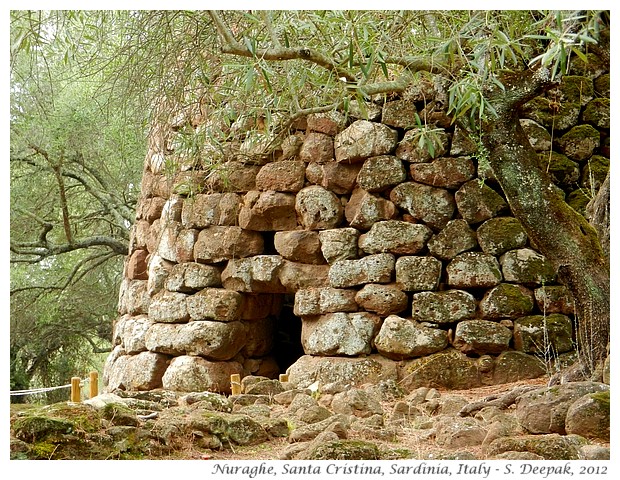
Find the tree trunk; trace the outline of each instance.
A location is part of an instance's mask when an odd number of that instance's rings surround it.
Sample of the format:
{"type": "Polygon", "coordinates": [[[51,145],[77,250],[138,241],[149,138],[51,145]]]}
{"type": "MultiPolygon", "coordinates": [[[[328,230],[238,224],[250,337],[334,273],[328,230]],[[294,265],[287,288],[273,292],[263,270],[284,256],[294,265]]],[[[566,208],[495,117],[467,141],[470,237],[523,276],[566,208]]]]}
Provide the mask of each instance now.
{"type": "Polygon", "coordinates": [[[483,124],[483,141],[490,154],[489,162],[515,217],[521,222],[529,237],[536,247],[557,268],[559,280],[570,289],[575,299],[578,335],[577,344],[582,360],[591,370],[604,359],[609,338],[610,309],[610,279],[609,266],[604,255],[595,229],[557,194],[550,178],[539,166],[538,158],[520,124],[517,111],[521,105],[544,91],[552,84],[544,72],[529,72],[518,78],[505,81],[506,91],[497,91],[492,103],[499,116],[483,124]]]}

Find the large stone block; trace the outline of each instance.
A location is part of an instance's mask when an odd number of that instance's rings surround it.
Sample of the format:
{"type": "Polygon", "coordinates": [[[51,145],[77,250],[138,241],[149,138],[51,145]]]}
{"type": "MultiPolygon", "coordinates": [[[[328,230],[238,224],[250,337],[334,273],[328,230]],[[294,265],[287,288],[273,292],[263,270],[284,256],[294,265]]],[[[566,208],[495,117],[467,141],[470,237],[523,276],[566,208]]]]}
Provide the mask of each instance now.
{"type": "Polygon", "coordinates": [[[487,288],[497,286],[502,280],[502,272],[499,264],[496,258],[490,255],[478,252],[465,252],[454,258],[446,267],[446,271],[448,275],[448,285],[459,288],[487,288]]]}
{"type": "Polygon", "coordinates": [[[516,250],[511,250],[500,257],[500,261],[503,274],[506,281],[524,284],[530,286],[535,286],[552,283],[555,279],[556,275],[556,271],[549,261],[542,255],[529,248],[524,248],[516,250]]]}
{"type": "Polygon", "coordinates": [[[479,245],[484,252],[493,255],[500,255],[509,250],[517,249],[525,246],[528,239],[527,235],[521,224],[516,218],[508,217],[496,217],[486,221],[478,228],[476,233],[479,245]]]}
{"type": "Polygon", "coordinates": [[[279,255],[257,255],[249,258],[230,260],[222,273],[222,284],[227,289],[242,292],[267,293],[285,293],[286,289],[282,284],[279,277],[279,273],[285,261],[279,255]]]}
{"type": "Polygon", "coordinates": [[[341,228],[339,229],[323,230],[318,233],[320,241],[322,254],[329,264],[333,263],[340,260],[358,259],[358,241],[360,233],[356,228],[341,228]]]}
{"type": "Polygon", "coordinates": [[[344,260],[338,261],[332,264],[329,271],[329,280],[330,286],[338,288],[345,288],[368,283],[391,283],[395,265],[395,259],[394,255],[387,253],[379,253],[381,254],[372,255],[356,260],[344,260]]]}
{"type": "Polygon", "coordinates": [[[237,216],[240,209],[242,201],[240,196],[235,193],[213,193],[209,194],[197,194],[185,200],[183,206],[181,220],[185,228],[204,228],[211,225],[222,226],[233,226],[237,224],[237,216]]]}
{"type": "Polygon", "coordinates": [[[443,229],[429,240],[427,245],[430,253],[434,256],[443,260],[450,260],[459,254],[477,247],[478,245],[476,233],[471,229],[466,221],[462,219],[450,220],[443,229]]]}
{"type": "Polygon", "coordinates": [[[275,250],[284,258],[291,261],[312,264],[325,264],[325,259],[321,251],[321,245],[318,232],[314,231],[306,231],[297,230],[285,232],[276,232],[274,239],[275,250]]]}
{"type": "Polygon", "coordinates": [[[366,354],[370,354],[372,349],[372,341],[380,327],[381,321],[379,316],[368,313],[360,312],[358,313],[334,313],[313,317],[307,317],[303,319],[301,340],[306,354],[327,356],[332,355],[341,355],[352,356],[366,354]]]}
{"type": "Polygon", "coordinates": [[[480,303],[479,308],[483,318],[490,319],[515,318],[528,315],[532,312],[534,305],[533,293],[525,287],[518,285],[503,283],[486,292],[480,303]]]}
{"type": "Polygon", "coordinates": [[[357,178],[358,185],[365,190],[371,192],[378,192],[383,191],[400,183],[405,181],[407,175],[402,161],[397,157],[389,155],[381,155],[383,156],[372,157],[365,160],[357,178]]]}
{"type": "Polygon", "coordinates": [[[389,154],[396,148],[398,137],[398,132],[385,125],[364,120],[358,120],[343,131],[336,135],[334,139],[335,157],[338,162],[356,163],[373,156],[389,154]]]}
{"type": "Polygon", "coordinates": [[[455,210],[455,203],[453,195],[447,190],[426,185],[414,182],[405,182],[395,187],[390,194],[390,199],[394,204],[408,212],[414,218],[424,222],[434,229],[439,229],[444,228],[451,219],[455,210]]]}
{"type": "Polygon", "coordinates": [[[355,300],[356,291],[352,290],[327,287],[320,287],[318,288],[308,288],[298,290],[295,295],[294,314],[298,316],[308,316],[339,312],[354,312],[358,310],[358,306],[355,300]]]}
{"type": "Polygon", "coordinates": [[[394,285],[367,284],[355,295],[355,300],[360,307],[365,310],[376,313],[382,316],[399,313],[407,309],[408,303],[408,298],[406,294],[394,285]]]}
{"type": "Polygon", "coordinates": [[[343,218],[343,209],[342,204],[335,194],[317,185],[304,188],[296,195],[295,208],[301,224],[307,229],[314,230],[319,230],[335,228],[340,224],[343,218]]]}
{"type": "Polygon", "coordinates": [[[185,262],[192,262],[194,259],[194,249],[195,243],[198,237],[199,231],[195,229],[183,229],[178,232],[175,247],[175,251],[176,261],[180,263],[185,262]]]}
{"type": "Polygon", "coordinates": [[[501,384],[514,382],[527,379],[538,378],[548,373],[547,367],[542,360],[535,356],[518,351],[513,351],[509,350],[502,353],[496,359],[492,375],[493,384],[501,384]]]}
{"type": "Polygon", "coordinates": [[[206,183],[208,190],[215,192],[233,192],[242,193],[256,190],[256,177],[261,167],[257,165],[249,165],[236,161],[231,161],[219,165],[212,170],[206,183]]]}
{"type": "Polygon", "coordinates": [[[375,344],[378,351],[381,355],[394,360],[401,360],[428,355],[441,351],[448,346],[448,339],[446,331],[439,329],[426,327],[415,321],[410,319],[406,319],[395,315],[390,315],[385,319],[375,340],[375,344]]]}
{"type": "Polygon", "coordinates": [[[557,142],[563,153],[573,160],[580,161],[584,161],[591,157],[595,149],[600,146],[600,132],[590,125],[577,125],[560,137],[557,142]]]}
{"type": "Polygon", "coordinates": [[[396,284],[402,291],[430,291],[438,288],[442,272],[442,265],[441,261],[435,258],[427,256],[403,256],[396,259],[396,284]]]}
{"type": "Polygon", "coordinates": [[[457,324],[453,343],[454,347],[467,354],[476,354],[480,355],[489,354],[498,354],[508,349],[510,341],[512,337],[512,332],[504,326],[492,321],[478,319],[462,321],[457,324]]]}
{"type": "Polygon", "coordinates": [[[211,226],[200,231],[194,247],[194,257],[197,262],[204,263],[215,263],[234,258],[243,258],[261,254],[264,247],[264,241],[261,233],[245,230],[241,227],[211,226]]]}
{"type": "Polygon", "coordinates": [[[147,351],[134,355],[123,355],[116,359],[109,369],[108,378],[108,390],[111,391],[118,389],[133,391],[140,391],[151,390],[162,387],[162,378],[171,358],[166,355],[147,351]]]}
{"type": "Polygon", "coordinates": [[[284,287],[287,293],[294,293],[300,289],[304,288],[319,287],[326,285],[328,281],[328,276],[330,267],[327,265],[314,265],[287,261],[285,260],[281,268],[278,272],[278,277],[282,286],[284,287]]]}
{"type": "Polygon", "coordinates": [[[199,320],[210,319],[222,322],[229,322],[237,320],[240,318],[244,300],[243,295],[237,292],[230,290],[218,288],[206,288],[194,294],[187,296],[186,301],[187,310],[192,320],[199,320]]]}
{"type": "Polygon", "coordinates": [[[514,321],[514,346],[516,350],[525,352],[551,356],[574,350],[572,322],[567,316],[560,314],[545,315],[535,315],[523,317],[514,321]]]}
{"type": "Polygon", "coordinates": [[[164,389],[184,392],[196,392],[209,391],[226,394],[231,394],[230,379],[231,374],[243,374],[243,368],[241,364],[235,361],[222,362],[216,361],[210,361],[198,356],[180,356],[173,359],[164,374],[162,380],[162,385],[164,389]]]}
{"type": "Polygon", "coordinates": [[[264,357],[270,353],[274,345],[275,327],[275,321],[273,317],[268,317],[243,323],[247,332],[244,339],[245,344],[240,353],[245,357],[264,357]]]}
{"type": "Polygon", "coordinates": [[[520,119],[521,126],[528,137],[530,145],[538,152],[550,152],[552,145],[550,133],[544,127],[533,120],[529,119],[520,119]]]}
{"type": "Polygon", "coordinates": [[[413,128],[406,131],[404,137],[399,143],[395,153],[398,158],[413,163],[423,163],[431,161],[433,158],[441,156],[445,154],[449,140],[448,135],[442,131],[437,133],[436,137],[429,139],[432,143],[432,154],[427,144],[420,146],[420,136],[422,132],[419,128],[413,128]]]}
{"type": "Polygon", "coordinates": [[[413,127],[415,124],[415,118],[417,111],[413,99],[407,98],[408,99],[395,100],[384,103],[382,111],[382,123],[388,125],[399,128],[407,129],[413,127]]]}
{"type": "Polygon", "coordinates": [[[323,133],[327,135],[333,136],[342,131],[345,127],[347,123],[347,119],[344,114],[336,110],[332,110],[328,112],[316,113],[308,115],[307,120],[307,126],[308,130],[323,133]]]}
{"type": "Polygon", "coordinates": [[[303,188],[305,179],[305,171],[306,167],[304,161],[290,160],[282,160],[284,161],[272,162],[262,167],[256,177],[256,186],[258,190],[269,190],[283,192],[297,192],[303,188]]]}
{"type": "Polygon", "coordinates": [[[205,265],[192,262],[173,265],[171,268],[166,283],[166,289],[170,291],[189,293],[208,287],[214,287],[221,286],[221,269],[211,265],[205,265]]]}
{"type": "Polygon", "coordinates": [[[299,358],[287,371],[289,375],[289,381],[298,388],[305,388],[318,381],[321,386],[330,383],[341,383],[356,386],[360,386],[368,383],[377,384],[382,381],[393,380],[397,379],[396,363],[374,353],[368,356],[355,358],[339,357],[325,357],[306,355],[299,358]]]}
{"type": "Polygon", "coordinates": [[[508,204],[500,195],[487,185],[479,180],[471,180],[461,186],[454,196],[458,210],[462,217],[470,224],[474,224],[479,223],[495,216],[504,211],[508,210],[508,204]]]}
{"type": "Polygon", "coordinates": [[[157,249],[157,254],[166,260],[173,262],[177,262],[177,238],[182,229],[181,222],[162,222],[161,225],[162,226],[157,249]]]}
{"type": "Polygon", "coordinates": [[[147,290],[147,281],[141,280],[135,280],[123,279],[120,286],[118,310],[120,314],[132,314],[130,315],[147,314],[151,300],[147,290]]]}
{"type": "Polygon", "coordinates": [[[186,303],[187,294],[175,292],[161,291],[150,302],[148,310],[148,315],[150,319],[156,322],[167,323],[172,323],[187,322],[190,318],[186,303]]]}
{"type": "Polygon", "coordinates": [[[148,253],[146,250],[138,249],[133,252],[130,257],[126,265],[125,272],[125,277],[131,280],[147,280],[148,278],[147,259],[148,253]]]}
{"type": "Polygon", "coordinates": [[[151,255],[149,259],[147,289],[148,295],[152,297],[162,289],[165,285],[168,277],[172,269],[175,264],[164,259],[157,255],[151,255]]]}
{"type": "Polygon", "coordinates": [[[299,152],[299,159],[306,163],[314,162],[318,164],[321,164],[334,161],[334,144],[332,136],[323,133],[315,132],[309,132],[306,136],[299,152]]]}
{"type": "Polygon", "coordinates": [[[561,313],[567,315],[571,315],[575,314],[575,308],[573,296],[568,288],[564,286],[543,286],[535,290],[534,293],[538,309],[545,314],[554,313],[561,313]]]}
{"type": "Polygon", "coordinates": [[[243,205],[239,213],[239,226],[247,230],[266,231],[292,230],[296,228],[297,224],[295,205],[295,196],[291,194],[271,191],[263,192],[251,191],[245,195],[243,205]]]}
{"type": "Polygon", "coordinates": [[[353,192],[345,208],[345,216],[350,226],[366,230],[371,228],[374,223],[383,220],[388,220],[394,218],[397,213],[396,206],[392,202],[381,197],[376,196],[360,188],[356,188],[353,192]]]}
{"type": "Polygon", "coordinates": [[[362,166],[361,164],[340,164],[335,162],[331,162],[323,164],[312,162],[306,167],[306,177],[309,182],[313,184],[318,185],[338,195],[346,194],[352,192],[356,185],[357,177],[362,166]]]}
{"type": "Polygon", "coordinates": [[[420,387],[435,388],[441,388],[451,390],[468,389],[482,386],[482,379],[476,359],[470,358],[464,354],[453,349],[446,350],[426,356],[403,362],[399,366],[399,385],[407,391],[411,391],[420,387]]]}
{"type": "Polygon", "coordinates": [[[393,253],[399,255],[415,254],[419,252],[426,246],[426,242],[432,237],[432,231],[424,225],[395,220],[375,222],[367,233],[361,235],[359,239],[359,246],[364,252],[369,254],[382,253],[393,253]]]}
{"type": "Polygon", "coordinates": [[[121,346],[127,354],[131,355],[147,350],[145,343],[145,335],[149,328],[154,322],[145,315],[140,315],[136,316],[124,315],[115,321],[113,332],[113,343],[121,346]]]}
{"type": "Polygon", "coordinates": [[[476,170],[472,161],[469,157],[444,157],[436,159],[429,163],[415,163],[410,166],[410,171],[412,179],[417,182],[422,183],[436,187],[455,189],[459,187],[464,183],[475,177],[476,170]]]}
{"type": "Polygon", "coordinates": [[[145,336],[145,344],[147,349],[153,352],[169,354],[177,356],[182,355],[199,355],[210,360],[220,361],[232,359],[242,349],[246,342],[247,334],[246,326],[241,322],[228,322],[196,321],[184,324],[170,324],[156,323],[151,326],[145,336]]]}
{"type": "Polygon", "coordinates": [[[447,290],[438,292],[421,292],[413,295],[412,306],[412,316],[414,320],[421,322],[428,322],[441,324],[454,323],[474,316],[476,308],[476,302],[474,297],[470,293],[459,290],[447,290]]]}

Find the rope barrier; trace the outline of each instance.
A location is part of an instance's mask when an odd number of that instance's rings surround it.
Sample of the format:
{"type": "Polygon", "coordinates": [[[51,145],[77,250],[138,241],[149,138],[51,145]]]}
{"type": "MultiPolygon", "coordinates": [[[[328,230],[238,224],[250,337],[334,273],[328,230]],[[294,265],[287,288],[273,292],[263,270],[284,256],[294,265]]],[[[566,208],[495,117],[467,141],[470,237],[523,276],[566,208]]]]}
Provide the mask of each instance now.
{"type": "Polygon", "coordinates": [[[72,401],[79,401],[81,389],[88,381],[90,384],[90,399],[98,395],[98,376],[97,372],[90,372],[90,378],[85,379],[81,379],[78,377],[73,377],[70,384],[52,387],[44,387],[32,389],[11,391],[9,392],[10,396],[14,396],[33,395],[66,388],[71,388],[71,395],[72,401]]]}

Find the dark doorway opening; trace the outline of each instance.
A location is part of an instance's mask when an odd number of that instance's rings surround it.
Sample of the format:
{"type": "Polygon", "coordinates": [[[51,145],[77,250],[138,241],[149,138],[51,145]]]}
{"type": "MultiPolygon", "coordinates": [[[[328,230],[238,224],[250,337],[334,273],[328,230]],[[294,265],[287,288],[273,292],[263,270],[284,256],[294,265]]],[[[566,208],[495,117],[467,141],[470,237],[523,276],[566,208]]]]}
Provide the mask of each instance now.
{"type": "Polygon", "coordinates": [[[274,344],[272,352],[281,372],[284,373],[286,369],[298,360],[304,353],[303,347],[301,341],[301,334],[302,326],[301,319],[293,313],[294,295],[285,295],[283,305],[280,312],[276,317],[274,332],[274,344]]]}

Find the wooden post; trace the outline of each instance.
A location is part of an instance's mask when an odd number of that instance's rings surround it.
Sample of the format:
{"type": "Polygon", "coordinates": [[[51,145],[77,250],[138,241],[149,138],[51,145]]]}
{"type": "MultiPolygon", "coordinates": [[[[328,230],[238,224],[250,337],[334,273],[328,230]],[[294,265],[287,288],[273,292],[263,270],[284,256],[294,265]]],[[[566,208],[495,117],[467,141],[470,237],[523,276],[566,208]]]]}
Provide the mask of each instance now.
{"type": "Polygon", "coordinates": [[[97,371],[94,371],[90,372],[90,397],[88,397],[92,399],[98,395],[98,373],[97,371]]]}
{"type": "Polygon", "coordinates": [[[70,401],[72,402],[79,403],[81,400],[81,393],[80,384],[81,380],[80,377],[72,377],[71,380],[71,394],[70,401]]]}
{"type": "Polygon", "coordinates": [[[279,381],[283,383],[285,383],[289,381],[289,375],[287,374],[280,374],[279,377],[279,381]]]}
{"type": "Polygon", "coordinates": [[[240,374],[232,374],[231,377],[231,391],[232,395],[239,395],[241,392],[241,385],[240,380],[241,382],[240,374]]]}

